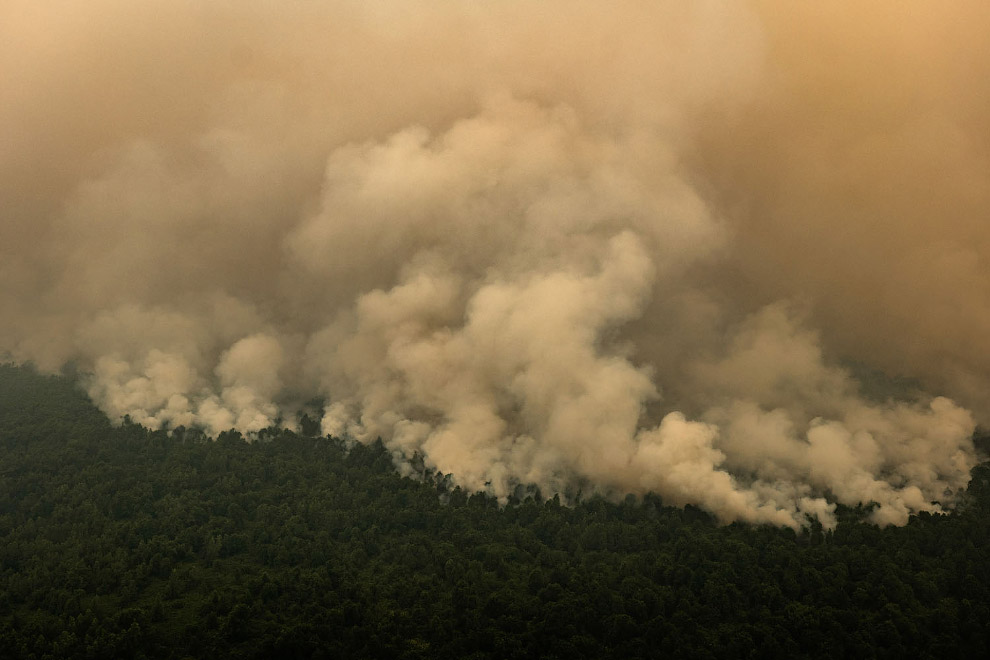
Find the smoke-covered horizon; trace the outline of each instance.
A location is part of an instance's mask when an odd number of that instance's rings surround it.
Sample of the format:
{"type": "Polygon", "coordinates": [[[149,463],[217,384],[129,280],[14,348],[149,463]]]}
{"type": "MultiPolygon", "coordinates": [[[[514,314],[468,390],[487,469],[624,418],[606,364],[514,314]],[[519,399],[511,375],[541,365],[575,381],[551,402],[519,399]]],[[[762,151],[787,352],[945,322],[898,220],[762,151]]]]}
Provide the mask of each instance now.
{"type": "Polygon", "coordinates": [[[53,370],[76,364],[94,401],[113,419],[251,432],[294,419],[314,397],[327,400],[322,430],[364,441],[382,436],[399,464],[416,454],[463,486],[505,497],[521,484],[561,493],[577,482],[607,494],[658,492],[671,503],[700,505],[723,519],[801,526],[810,514],[832,525],[835,504],[877,503],[876,522],[902,525],[911,513],[951,506],[977,460],[971,439],[976,421],[990,422],[990,223],[990,9],[980,2],[799,5],[715,2],[287,2],[99,1],[82,4],[9,1],[0,10],[0,357],[53,370]],[[894,399],[856,376],[850,363],[915,385],[894,399]]]}

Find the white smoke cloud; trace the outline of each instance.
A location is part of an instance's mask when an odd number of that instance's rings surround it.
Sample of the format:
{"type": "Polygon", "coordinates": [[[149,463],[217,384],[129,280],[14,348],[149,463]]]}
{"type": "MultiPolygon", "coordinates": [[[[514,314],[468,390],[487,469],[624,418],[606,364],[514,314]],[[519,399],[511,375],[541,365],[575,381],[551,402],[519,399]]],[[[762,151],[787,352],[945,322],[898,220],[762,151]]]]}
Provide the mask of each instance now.
{"type": "Polygon", "coordinates": [[[836,504],[875,504],[875,521],[903,525],[910,513],[950,506],[976,460],[971,439],[975,418],[987,419],[986,285],[987,118],[981,64],[958,72],[960,44],[985,49],[987,13],[973,2],[962,20],[911,7],[898,22],[864,9],[854,13],[870,30],[836,10],[716,2],[368,3],[343,2],[210,4],[108,0],[60,9],[14,0],[0,9],[0,266],[0,353],[53,370],[72,360],[93,398],[114,420],[127,416],[152,428],[198,425],[213,433],[295,423],[296,414],[313,396],[327,399],[322,430],[368,442],[381,435],[400,464],[416,454],[463,485],[505,498],[520,484],[537,484],[547,493],[583,488],[610,494],[658,492],[670,502],[701,505],[723,519],[801,526],[810,514],[831,525],[836,504]],[[962,402],[920,393],[907,400],[880,400],[840,365],[845,358],[881,368],[962,402]]]}

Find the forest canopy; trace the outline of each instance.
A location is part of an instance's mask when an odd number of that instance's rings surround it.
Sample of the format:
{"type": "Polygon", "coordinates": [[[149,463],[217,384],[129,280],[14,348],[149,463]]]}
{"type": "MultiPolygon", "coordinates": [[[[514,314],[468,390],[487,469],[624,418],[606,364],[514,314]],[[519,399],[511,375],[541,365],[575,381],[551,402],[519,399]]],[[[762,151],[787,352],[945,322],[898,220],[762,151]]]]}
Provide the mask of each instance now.
{"type": "Polygon", "coordinates": [[[337,439],[276,430],[250,443],[235,431],[214,439],[190,430],[152,431],[132,423],[114,427],[67,378],[41,376],[28,369],[0,365],[0,656],[7,658],[185,658],[189,657],[282,658],[631,658],[665,656],[689,658],[976,657],[990,644],[990,465],[978,465],[958,511],[945,515],[921,513],[900,528],[865,523],[866,509],[839,508],[833,531],[813,522],[799,531],[767,525],[720,524],[699,508],[666,506],[655,494],[614,503],[592,496],[567,507],[534,491],[501,507],[493,497],[453,487],[441,474],[400,477],[381,443],[348,445],[337,439]]]}

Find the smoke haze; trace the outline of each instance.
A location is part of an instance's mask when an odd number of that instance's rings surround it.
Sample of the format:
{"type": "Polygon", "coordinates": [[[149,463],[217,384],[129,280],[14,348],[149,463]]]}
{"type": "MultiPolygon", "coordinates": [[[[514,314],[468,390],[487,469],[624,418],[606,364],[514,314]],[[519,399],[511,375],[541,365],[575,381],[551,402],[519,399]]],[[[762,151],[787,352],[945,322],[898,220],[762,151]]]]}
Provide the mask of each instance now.
{"type": "Polygon", "coordinates": [[[52,370],[76,364],[93,399],[115,420],[127,415],[142,425],[256,431],[280,422],[292,426],[308,400],[326,398],[323,431],[366,441],[382,436],[401,468],[415,453],[463,486],[507,497],[521,484],[551,492],[660,493],[668,502],[703,506],[721,518],[798,526],[811,514],[832,525],[835,504],[876,503],[875,521],[903,525],[910,513],[950,506],[977,461],[971,439],[976,421],[990,422],[990,8],[983,2],[764,5],[758,2],[285,2],[7,2],[0,11],[0,356],[52,370]],[[896,399],[856,379],[853,363],[914,384],[896,399]]]}

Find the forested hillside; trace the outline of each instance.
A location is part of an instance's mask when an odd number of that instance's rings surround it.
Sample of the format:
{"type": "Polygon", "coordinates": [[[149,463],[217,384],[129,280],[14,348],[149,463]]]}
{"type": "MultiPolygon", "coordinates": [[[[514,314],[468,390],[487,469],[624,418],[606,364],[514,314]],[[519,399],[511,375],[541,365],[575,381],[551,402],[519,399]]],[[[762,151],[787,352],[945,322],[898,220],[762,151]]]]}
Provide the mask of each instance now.
{"type": "Polygon", "coordinates": [[[382,446],[346,448],[341,441],[277,431],[250,444],[233,432],[212,441],[193,431],[153,432],[132,424],[114,428],[68,380],[0,366],[0,657],[5,658],[270,658],[621,658],[980,657],[990,645],[990,467],[978,466],[963,505],[954,514],[914,516],[906,527],[882,529],[859,521],[863,511],[844,510],[834,532],[815,525],[800,533],[768,526],[718,525],[699,509],[665,507],[657,497],[613,503],[592,497],[570,508],[535,494],[501,508],[487,496],[462,492],[437,476],[416,480],[399,477],[382,446]]]}

